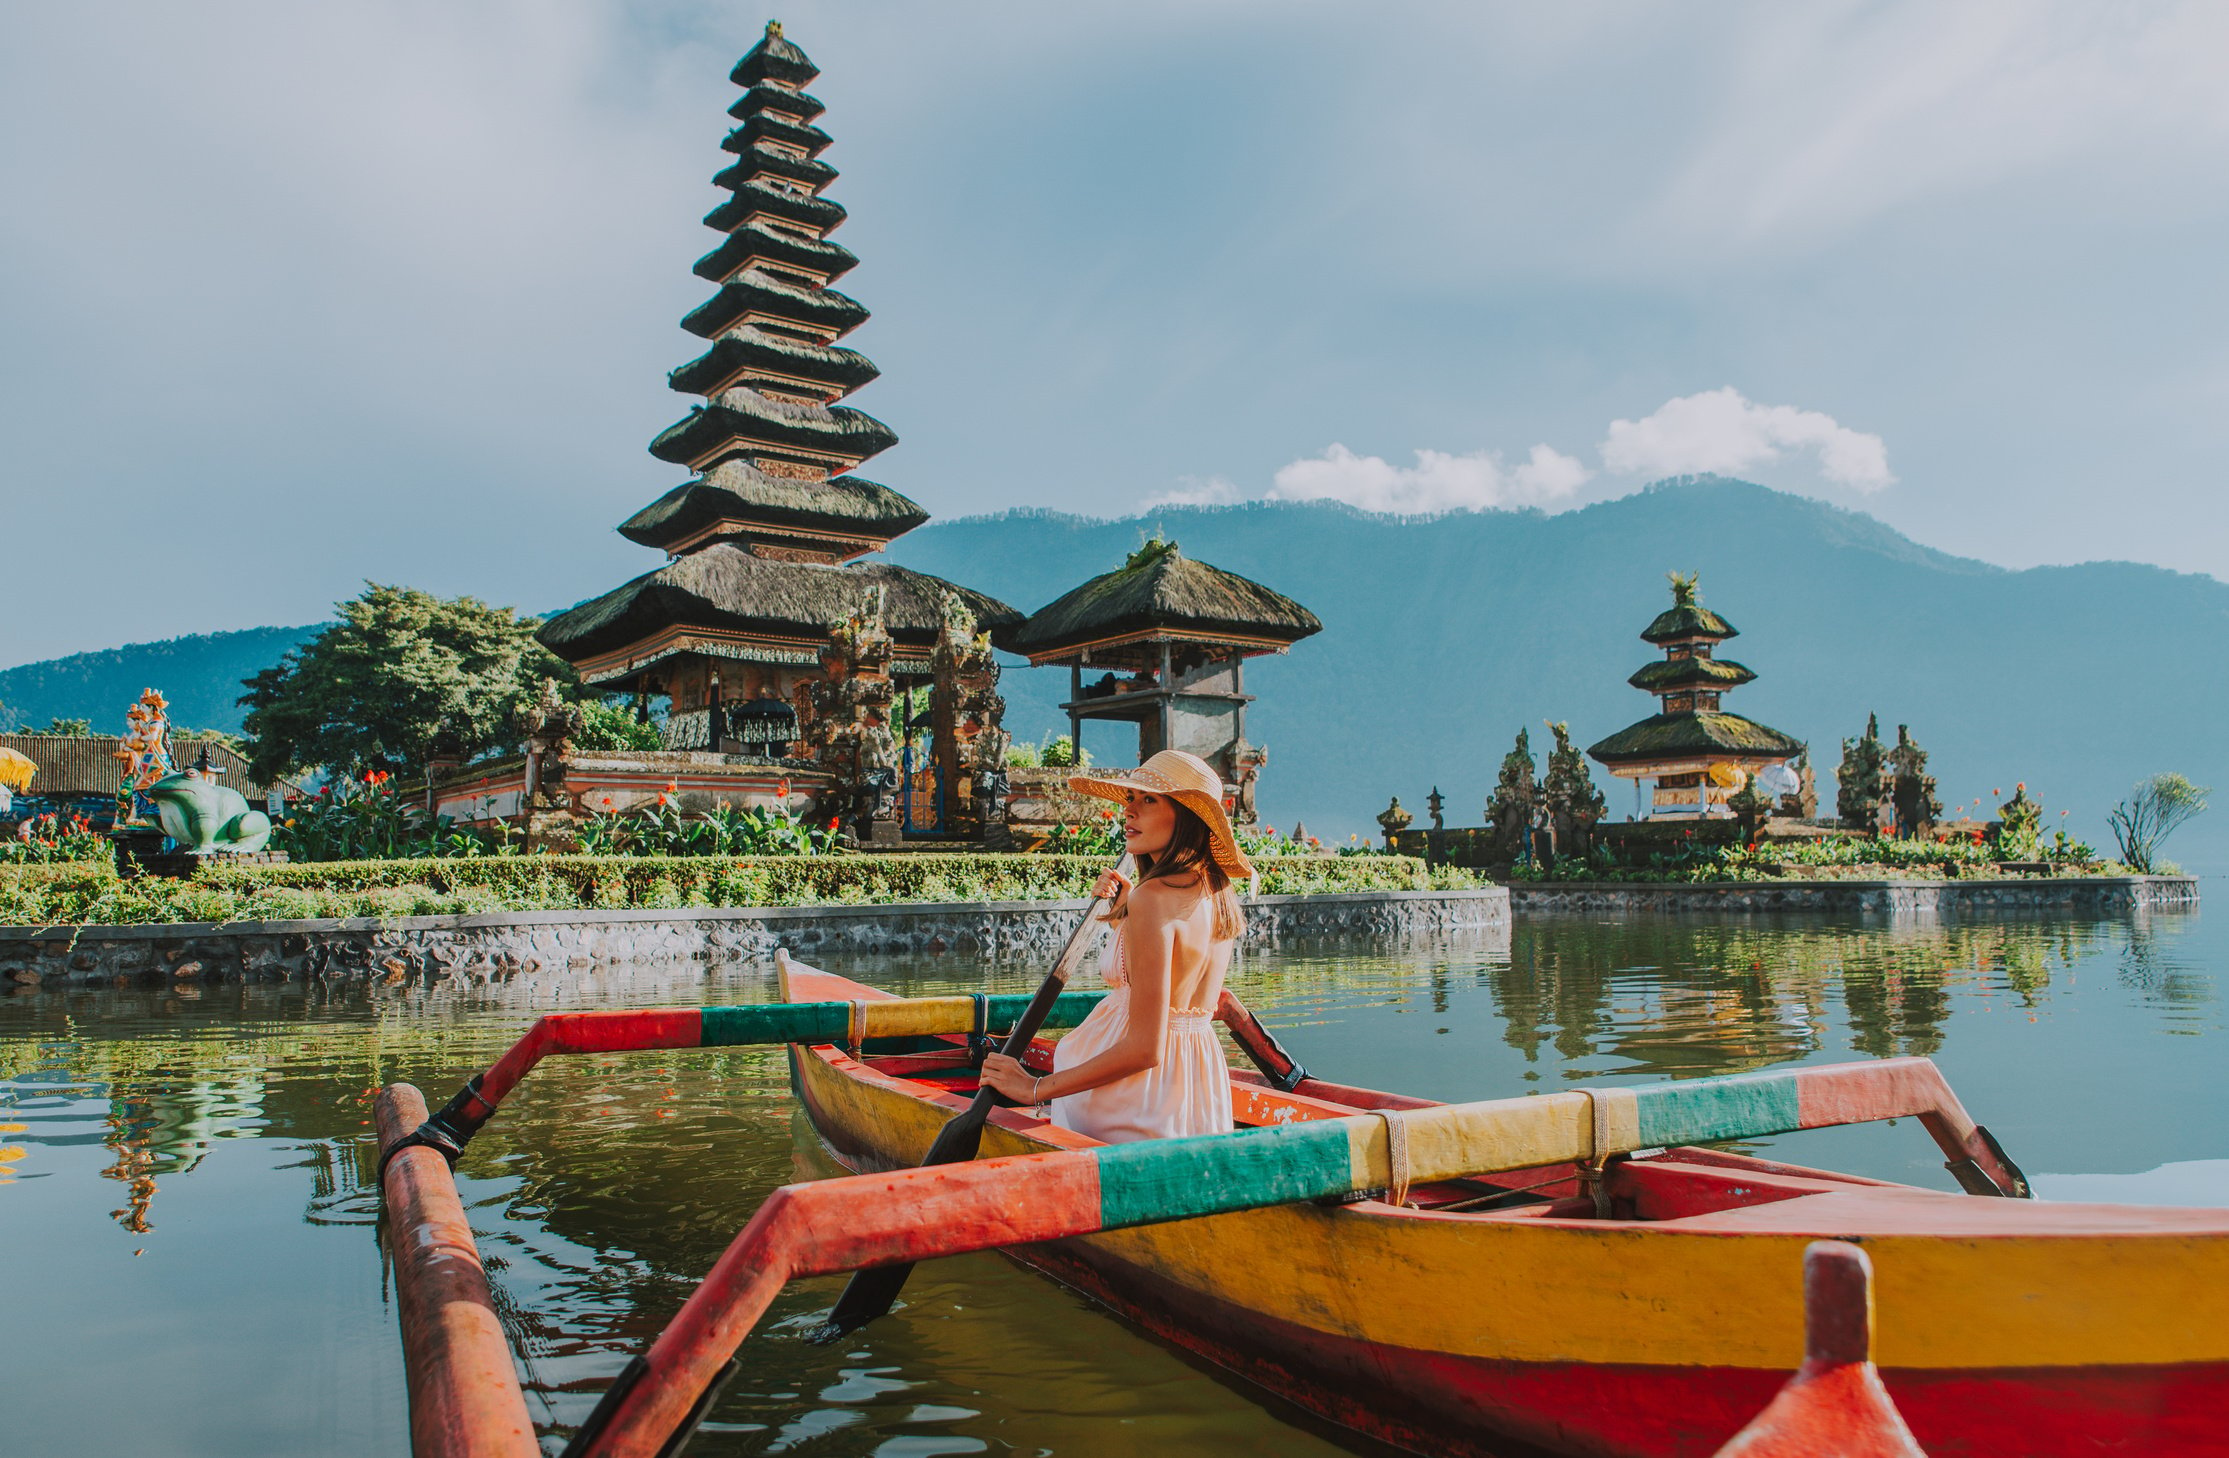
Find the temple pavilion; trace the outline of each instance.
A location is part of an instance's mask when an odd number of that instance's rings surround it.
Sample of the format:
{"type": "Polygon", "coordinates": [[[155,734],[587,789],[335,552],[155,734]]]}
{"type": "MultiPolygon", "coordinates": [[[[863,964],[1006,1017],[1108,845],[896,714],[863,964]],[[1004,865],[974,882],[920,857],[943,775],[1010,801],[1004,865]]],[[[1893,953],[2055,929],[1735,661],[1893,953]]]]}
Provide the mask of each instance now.
{"type": "MultiPolygon", "coordinates": [[[[831,711],[830,681],[863,671],[900,689],[933,681],[940,640],[948,640],[1017,625],[1022,615],[999,601],[943,580],[868,558],[928,518],[922,507],[893,489],[850,473],[897,441],[884,423],[842,401],[879,374],[871,360],[840,343],[870,317],[865,307],[833,286],[858,260],[829,236],[847,217],[824,192],[838,174],[819,156],[832,139],[816,124],[825,107],[803,90],[820,72],[775,22],[730,76],[744,92],[729,111],[739,122],[722,145],[736,160],[713,180],[729,194],[704,220],[722,239],[693,269],[717,288],[681,325],[707,343],[703,353],[669,374],[671,387],[705,400],[650,443],[651,454],[692,474],[618,527],[628,539],[667,554],[667,564],[550,619],[539,636],[595,689],[634,696],[643,715],[661,699],[666,748],[749,760],[827,758],[810,721],[831,711]],[[837,626],[870,646],[830,646],[837,626]]],[[[985,691],[970,715],[948,704],[938,723],[996,730],[999,704],[985,691]]],[[[834,704],[880,728],[889,691],[834,704]]],[[[860,767],[820,765],[841,778],[860,767]]],[[[960,768],[948,745],[939,757],[960,768]]]]}
{"type": "Polygon", "coordinates": [[[1229,789],[1234,816],[1244,824],[1254,821],[1254,784],[1267,753],[1246,737],[1244,663],[1248,657],[1285,652],[1295,642],[1321,630],[1320,620],[1301,604],[1245,577],[1185,556],[1175,542],[1155,539],[1132,552],[1120,568],[1089,580],[1015,625],[993,632],[996,645],[1027,658],[1032,666],[1067,665],[1071,692],[1062,707],[1069,717],[1072,742],[1081,747],[1085,720],[1111,720],[1135,725],[1139,761],[1166,747],[1193,752],[1216,769],[1229,789]]]}
{"type": "Polygon", "coordinates": [[[1723,694],[1757,677],[1741,663],[1716,657],[1716,646],[1738,632],[1725,618],[1701,605],[1695,575],[1673,573],[1673,606],[1656,617],[1641,634],[1643,640],[1663,650],[1664,660],[1647,664],[1630,676],[1628,683],[1660,698],[1661,711],[1592,745],[1587,753],[1614,776],[1634,781],[1637,805],[1643,780],[1655,783],[1647,814],[1652,818],[1694,817],[1726,812],[1719,807],[1759,770],[1802,754],[1805,745],[1785,734],[1721,708],[1723,694]]]}

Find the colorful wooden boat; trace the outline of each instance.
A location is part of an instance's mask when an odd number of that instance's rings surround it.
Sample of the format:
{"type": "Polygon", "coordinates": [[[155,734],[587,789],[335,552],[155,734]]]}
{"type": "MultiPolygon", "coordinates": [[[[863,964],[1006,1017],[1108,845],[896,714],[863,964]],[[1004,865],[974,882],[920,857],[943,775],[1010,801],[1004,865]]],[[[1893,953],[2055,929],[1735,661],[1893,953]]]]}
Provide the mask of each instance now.
{"type": "MultiPolygon", "coordinates": [[[[1956,1195],[1692,1147],[1695,1141],[1920,1112],[1919,1105],[1868,1102],[1864,1089],[1940,1079],[1923,1059],[1626,1089],[1590,1096],[1596,1150],[1664,1143],[1593,1171],[1567,1154],[1485,1176],[1416,1184],[1403,1204],[1290,1205],[1092,1234],[1008,1252],[1174,1344],[1321,1417],[1398,1446],[1435,1454],[1711,1455],[1772,1400],[1805,1351],[1800,1272],[1806,1246],[1821,1238],[1861,1242],[1879,1272],[1881,1377],[1921,1444],[1933,1456],[2229,1452],[2229,1212],[2053,1203],[1956,1195]]],[[[912,1166],[977,1082],[961,1037],[791,1047],[793,1085],[829,1153],[858,1172],[912,1166]]],[[[1288,1094],[1234,1070],[1234,1103],[1241,1126],[1297,1125],[1385,1112],[1442,1140],[1461,1137],[1431,1102],[1308,1079],[1288,1094]]],[[[983,1158],[1095,1146],[1021,1110],[1000,1111],[985,1131],[983,1158]]],[[[888,993],[788,962],[782,995],[799,1002],[873,1004],[888,993]]],[[[1332,1149],[1304,1139],[1279,1142],[1277,1158],[1346,1159],[1343,1134],[1332,1149]]],[[[1564,1122],[1575,1094],[1523,1102],[1564,1122]]],[[[1942,1088],[1962,1140],[1979,1133],[1942,1088]]],[[[1444,1155],[1419,1167],[1483,1168],[1444,1155]]],[[[1047,1068],[1051,1043],[1040,1040],[1028,1061],[1047,1068]]]]}

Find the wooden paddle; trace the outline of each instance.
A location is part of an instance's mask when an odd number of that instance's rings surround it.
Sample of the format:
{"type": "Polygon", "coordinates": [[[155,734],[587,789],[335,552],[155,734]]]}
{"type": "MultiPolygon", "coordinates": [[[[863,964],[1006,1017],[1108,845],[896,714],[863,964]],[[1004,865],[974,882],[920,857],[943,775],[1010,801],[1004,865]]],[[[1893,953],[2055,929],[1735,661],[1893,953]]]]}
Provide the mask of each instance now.
{"type": "MultiPolygon", "coordinates": [[[[1113,903],[1101,897],[1092,902],[1047,976],[1000,1047],[1001,1054],[1021,1058],[1104,924],[1099,919],[1113,903]]],[[[909,1263],[862,1269],[853,1275],[826,1324],[812,1334],[815,1341],[832,1341],[888,1312],[914,1267],[909,1263]]],[[[974,1160],[979,1150],[984,1123],[993,1107],[1009,1103],[986,1083],[980,1086],[966,1110],[946,1122],[923,1161],[923,1167],[974,1160]]],[[[1135,876],[1134,860],[1126,853],[1112,869],[1127,880],[1135,876]]]]}
{"type": "Polygon", "coordinates": [[[1226,989],[1221,993],[1215,1016],[1224,1023],[1235,1041],[1273,1088],[1281,1092],[1291,1092],[1310,1076],[1233,993],[1226,989]]]}

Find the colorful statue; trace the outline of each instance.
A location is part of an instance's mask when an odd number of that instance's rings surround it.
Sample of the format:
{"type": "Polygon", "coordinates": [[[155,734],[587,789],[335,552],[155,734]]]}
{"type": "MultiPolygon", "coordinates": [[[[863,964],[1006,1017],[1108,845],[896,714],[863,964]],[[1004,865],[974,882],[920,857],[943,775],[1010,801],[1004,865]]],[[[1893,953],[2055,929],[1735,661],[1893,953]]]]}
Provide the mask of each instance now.
{"type": "Polygon", "coordinates": [[[156,802],[149,793],[154,785],[175,772],[170,750],[166,698],[158,691],[149,687],[127,712],[128,729],[122,744],[113,756],[125,766],[118,791],[116,817],[118,824],[146,823],[157,816],[156,802]]]}

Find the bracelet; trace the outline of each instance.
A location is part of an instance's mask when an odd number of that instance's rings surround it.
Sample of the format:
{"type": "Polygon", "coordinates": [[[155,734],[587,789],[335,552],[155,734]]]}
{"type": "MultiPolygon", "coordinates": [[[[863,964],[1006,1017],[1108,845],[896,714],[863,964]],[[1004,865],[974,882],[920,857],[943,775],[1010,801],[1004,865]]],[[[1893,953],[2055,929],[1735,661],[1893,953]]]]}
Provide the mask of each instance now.
{"type": "Polygon", "coordinates": [[[1032,1079],[1031,1104],[1035,1107],[1043,1102],[1038,1093],[1039,1086],[1042,1082],[1043,1076],[1037,1076],[1032,1079]]]}

